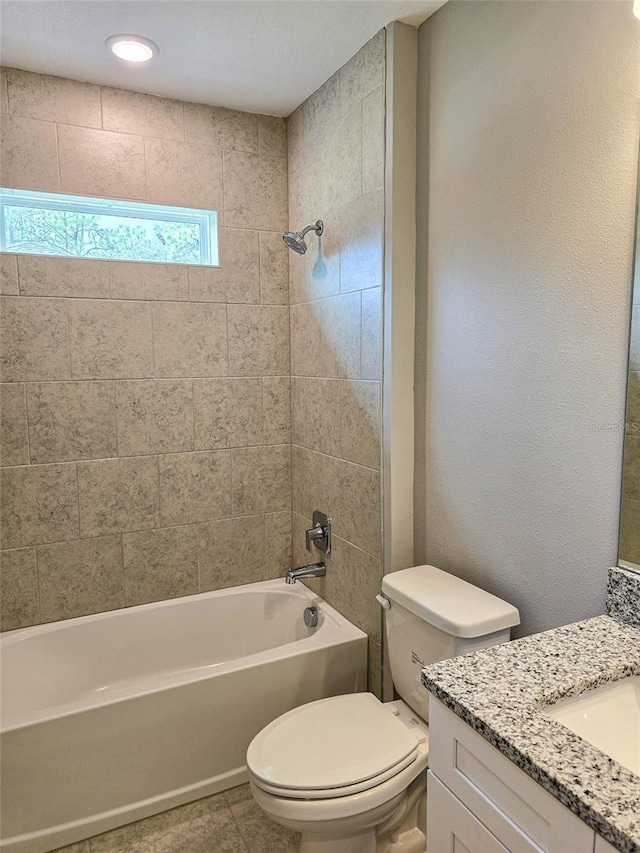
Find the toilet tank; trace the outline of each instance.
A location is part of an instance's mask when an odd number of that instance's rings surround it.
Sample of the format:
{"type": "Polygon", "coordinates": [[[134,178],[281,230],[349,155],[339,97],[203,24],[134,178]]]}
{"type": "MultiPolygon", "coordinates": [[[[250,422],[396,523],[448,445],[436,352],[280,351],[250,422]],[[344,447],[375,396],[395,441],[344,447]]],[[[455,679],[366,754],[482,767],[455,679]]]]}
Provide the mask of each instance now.
{"type": "Polygon", "coordinates": [[[518,609],[499,598],[433,566],[426,565],[394,572],[384,576],[382,583],[382,593],[390,603],[385,612],[387,645],[392,675],[395,688],[404,701],[424,720],[428,720],[428,693],[421,683],[421,669],[428,664],[502,643],[510,640],[511,628],[520,622],[518,609]]]}

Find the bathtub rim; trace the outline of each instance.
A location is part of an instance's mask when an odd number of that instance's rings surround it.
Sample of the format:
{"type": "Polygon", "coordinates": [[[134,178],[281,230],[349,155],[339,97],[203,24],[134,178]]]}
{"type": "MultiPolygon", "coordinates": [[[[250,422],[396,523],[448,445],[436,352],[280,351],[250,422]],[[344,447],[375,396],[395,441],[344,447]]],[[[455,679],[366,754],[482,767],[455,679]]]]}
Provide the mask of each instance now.
{"type": "MultiPolygon", "coordinates": [[[[248,655],[198,668],[156,677],[142,691],[132,685],[109,697],[102,693],[97,701],[87,701],[87,697],[68,702],[51,705],[18,715],[0,714],[0,733],[6,734],[61,718],[79,715],[94,709],[118,704],[140,697],[180,688],[187,684],[201,681],[236,670],[241,671],[277,658],[293,657],[308,648],[323,648],[368,637],[365,632],[337,611],[305,585],[298,581],[293,589],[287,584],[283,589],[284,580],[278,578],[268,580],[112,610],[11,630],[0,635],[0,662],[5,649],[32,637],[76,626],[115,618],[125,614],[130,615],[151,609],[160,609],[178,604],[223,597],[262,590],[298,597],[308,606],[317,606],[325,618],[312,635],[248,655]],[[348,634],[337,633],[344,628],[348,634]]],[[[7,687],[2,683],[3,693],[7,687]]]]}

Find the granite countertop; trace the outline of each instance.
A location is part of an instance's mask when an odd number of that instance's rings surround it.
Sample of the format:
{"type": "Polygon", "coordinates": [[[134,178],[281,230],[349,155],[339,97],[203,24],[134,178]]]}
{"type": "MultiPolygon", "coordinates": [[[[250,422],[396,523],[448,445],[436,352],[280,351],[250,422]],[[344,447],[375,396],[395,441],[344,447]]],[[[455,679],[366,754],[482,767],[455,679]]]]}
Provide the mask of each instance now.
{"type": "Polygon", "coordinates": [[[612,592],[619,597],[608,610],[618,617],[600,616],[467,655],[433,664],[423,670],[423,683],[428,690],[532,778],[619,850],[625,853],[640,853],[640,778],[555,721],[543,716],[544,708],[561,699],[627,676],[640,674],[640,627],[619,621],[626,608],[620,605],[620,589],[627,579],[618,575],[609,581],[609,596],[612,592]]]}

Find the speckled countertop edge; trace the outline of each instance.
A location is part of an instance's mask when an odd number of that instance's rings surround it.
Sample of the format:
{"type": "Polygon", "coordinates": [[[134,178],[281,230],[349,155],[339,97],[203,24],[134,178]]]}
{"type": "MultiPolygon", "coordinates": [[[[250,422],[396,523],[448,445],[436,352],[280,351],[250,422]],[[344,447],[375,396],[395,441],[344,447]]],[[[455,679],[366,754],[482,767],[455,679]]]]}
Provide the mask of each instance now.
{"type": "Polygon", "coordinates": [[[545,716],[543,709],[561,699],[627,676],[640,674],[640,628],[623,623],[609,616],[599,616],[591,619],[428,666],[422,676],[424,686],[463,720],[598,833],[624,853],[640,853],[640,778],[555,721],[545,716]]]}
{"type": "Polygon", "coordinates": [[[607,614],[623,622],[640,627],[640,574],[621,567],[614,567],[609,569],[607,591],[607,614]]]}

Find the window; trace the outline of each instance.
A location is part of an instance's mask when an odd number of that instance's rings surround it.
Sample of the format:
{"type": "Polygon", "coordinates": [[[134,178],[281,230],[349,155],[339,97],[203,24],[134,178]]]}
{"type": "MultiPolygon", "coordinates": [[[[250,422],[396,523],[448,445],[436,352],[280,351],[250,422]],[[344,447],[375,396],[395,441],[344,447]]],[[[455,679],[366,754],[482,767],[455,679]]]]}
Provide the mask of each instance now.
{"type": "Polygon", "coordinates": [[[218,265],[217,214],[213,211],[163,206],[152,204],[0,188],[0,250],[15,253],[30,253],[79,257],[204,265],[218,265]]]}

